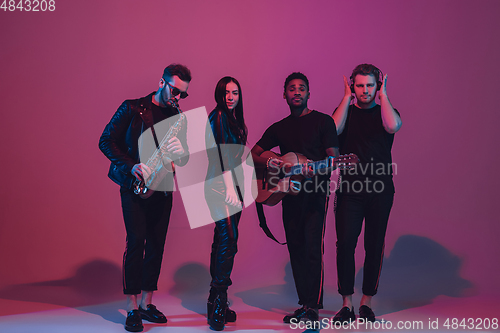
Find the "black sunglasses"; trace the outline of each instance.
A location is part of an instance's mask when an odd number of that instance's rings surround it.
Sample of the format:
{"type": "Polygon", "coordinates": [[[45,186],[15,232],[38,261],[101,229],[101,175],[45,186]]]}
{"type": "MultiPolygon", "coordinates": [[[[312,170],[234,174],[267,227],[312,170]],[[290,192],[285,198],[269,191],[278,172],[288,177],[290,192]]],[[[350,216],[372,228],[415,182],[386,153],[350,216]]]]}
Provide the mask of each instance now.
{"type": "Polygon", "coordinates": [[[171,95],[174,97],[180,94],[180,99],[184,99],[189,96],[187,92],[181,92],[178,88],[171,85],[166,81],[165,82],[170,88],[171,95]]]}

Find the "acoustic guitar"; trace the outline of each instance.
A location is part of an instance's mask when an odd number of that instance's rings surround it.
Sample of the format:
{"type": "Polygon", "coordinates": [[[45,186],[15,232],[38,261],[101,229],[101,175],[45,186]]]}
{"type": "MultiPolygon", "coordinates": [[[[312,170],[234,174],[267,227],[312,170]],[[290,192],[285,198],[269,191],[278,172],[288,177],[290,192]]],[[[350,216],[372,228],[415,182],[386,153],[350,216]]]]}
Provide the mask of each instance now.
{"type": "Polygon", "coordinates": [[[287,194],[296,195],[300,192],[302,185],[301,181],[305,178],[302,171],[306,168],[312,167],[313,173],[316,174],[333,170],[334,166],[340,169],[349,169],[354,167],[359,161],[358,157],[354,154],[342,155],[336,158],[330,156],[323,160],[312,162],[308,162],[307,158],[303,155],[298,153],[290,152],[282,156],[271,151],[265,151],[260,156],[266,158],[276,158],[280,159],[284,162],[282,168],[260,168],[256,167],[258,194],[256,200],[257,203],[273,206],[282,200],[287,194]]]}

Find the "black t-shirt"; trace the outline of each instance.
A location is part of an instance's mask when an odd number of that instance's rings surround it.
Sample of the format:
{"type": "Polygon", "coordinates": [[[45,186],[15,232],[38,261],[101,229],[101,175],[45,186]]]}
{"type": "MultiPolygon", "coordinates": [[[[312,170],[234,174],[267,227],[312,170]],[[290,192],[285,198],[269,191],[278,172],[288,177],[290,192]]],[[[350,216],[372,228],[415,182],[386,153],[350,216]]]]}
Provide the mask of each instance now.
{"type": "Polygon", "coordinates": [[[312,161],[318,161],[327,158],[326,149],[339,146],[339,142],[337,137],[335,124],[331,116],[313,110],[309,114],[299,117],[295,117],[291,115],[271,125],[265,132],[262,137],[256,144],[266,151],[278,146],[282,155],[292,152],[299,153],[305,156],[312,161]]]}
{"type": "Polygon", "coordinates": [[[325,149],[332,147],[339,147],[334,120],[329,116],[314,110],[308,114],[301,117],[295,117],[291,115],[271,125],[265,132],[262,137],[256,144],[265,150],[269,150],[277,146],[280,148],[280,153],[283,155],[289,152],[294,152],[299,153],[314,161],[325,159],[327,156],[325,149]]]}
{"type": "MultiPolygon", "coordinates": [[[[154,124],[155,124],[159,123],[168,118],[170,119],[167,121],[168,125],[164,125],[164,127],[162,123],[162,127],[169,129],[171,125],[173,125],[178,119],[178,111],[173,108],[169,106],[165,107],[161,107],[153,103],[151,105],[151,110],[154,124]]],[[[157,135],[161,134],[165,135],[167,133],[157,133],[157,135]]],[[[158,137],[158,140],[162,141],[161,140],[162,137],[158,137]]]]}
{"type": "MultiPolygon", "coordinates": [[[[339,135],[340,151],[341,154],[355,153],[358,157],[360,161],[356,168],[342,171],[342,181],[350,181],[351,189],[355,181],[359,181],[354,188],[354,193],[361,189],[360,193],[366,193],[371,191],[389,193],[394,191],[394,187],[392,179],[393,169],[391,151],[394,139],[394,134],[390,134],[384,129],[381,116],[381,106],[377,105],[369,109],[361,109],[352,104],[349,108],[345,126],[343,132],[339,135]],[[380,181],[373,188],[374,182],[380,181]],[[362,187],[359,182],[363,183],[362,187]]],[[[346,188],[343,188],[343,194],[346,188]]]]}

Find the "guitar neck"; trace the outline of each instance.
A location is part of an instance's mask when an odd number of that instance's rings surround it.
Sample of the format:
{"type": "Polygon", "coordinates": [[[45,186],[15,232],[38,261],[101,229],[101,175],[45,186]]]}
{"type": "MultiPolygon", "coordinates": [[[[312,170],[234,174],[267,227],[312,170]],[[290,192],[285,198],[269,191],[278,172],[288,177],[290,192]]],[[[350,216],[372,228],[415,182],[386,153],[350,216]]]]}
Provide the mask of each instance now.
{"type": "MultiPolygon", "coordinates": [[[[312,167],[315,172],[318,172],[319,170],[326,169],[332,166],[333,164],[334,158],[332,157],[328,157],[324,160],[322,160],[314,162],[307,163],[307,165],[312,167]]],[[[302,174],[302,170],[303,166],[302,164],[300,164],[292,166],[290,171],[286,176],[302,174]]]]}

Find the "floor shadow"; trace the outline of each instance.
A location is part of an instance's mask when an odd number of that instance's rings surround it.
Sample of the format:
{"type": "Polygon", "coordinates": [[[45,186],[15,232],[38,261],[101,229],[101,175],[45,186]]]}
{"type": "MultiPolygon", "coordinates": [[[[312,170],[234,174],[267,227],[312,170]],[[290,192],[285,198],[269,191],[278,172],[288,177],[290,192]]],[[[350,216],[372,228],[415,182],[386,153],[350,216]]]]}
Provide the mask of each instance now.
{"type": "Polygon", "coordinates": [[[290,310],[299,307],[297,303],[298,301],[290,263],[288,262],[285,267],[284,284],[266,286],[239,292],[234,295],[241,298],[245,304],[267,311],[274,311],[278,310],[282,313],[284,309],[290,310]]]}
{"type": "MultiPolygon", "coordinates": [[[[240,297],[245,304],[267,311],[283,314],[291,313],[300,307],[293,277],[290,262],[285,265],[284,284],[274,285],[252,289],[235,293],[235,296],[240,297]]],[[[320,312],[319,320],[333,316],[336,312],[331,309],[339,309],[342,303],[341,297],[338,294],[336,287],[325,286],[323,293],[323,308],[320,312]]],[[[315,330],[311,330],[313,333],[315,330]]]]}
{"type": "MultiPolygon", "coordinates": [[[[373,299],[377,314],[384,314],[421,306],[431,303],[434,298],[440,295],[455,297],[463,296],[467,289],[472,288],[472,283],[460,277],[460,268],[462,264],[462,260],[438,243],[428,238],[414,235],[403,235],[397,241],[388,258],[384,259],[383,267],[377,296],[373,299]]],[[[363,268],[356,275],[356,289],[361,291],[363,268]]]]}
{"type": "Polygon", "coordinates": [[[0,291],[0,298],[10,300],[33,302],[43,303],[75,308],[101,316],[105,319],[114,322],[122,323],[124,320],[124,316],[118,312],[119,306],[123,304],[123,297],[121,285],[121,268],[111,262],[98,259],[87,263],[79,267],[73,276],[65,279],[55,280],[24,284],[17,284],[4,287],[0,291]]]}
{"type": "Polygon", "coordinates": [[[187,263],[180,267],[174,274],[173,278],[175,285],[169,290],[169,294],[181,299],[181,305],[185,308],[201,315],[206,315],[206,307],[210,284],[211,279],[209,271],[207,267],[198,263],[187,263]]]}

